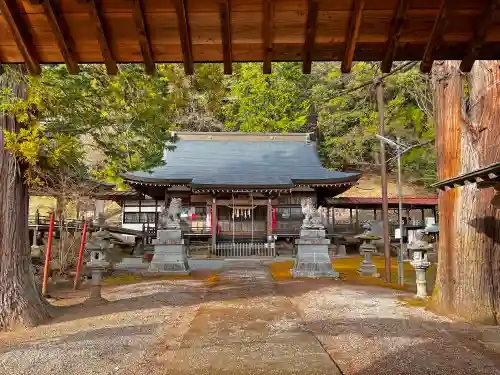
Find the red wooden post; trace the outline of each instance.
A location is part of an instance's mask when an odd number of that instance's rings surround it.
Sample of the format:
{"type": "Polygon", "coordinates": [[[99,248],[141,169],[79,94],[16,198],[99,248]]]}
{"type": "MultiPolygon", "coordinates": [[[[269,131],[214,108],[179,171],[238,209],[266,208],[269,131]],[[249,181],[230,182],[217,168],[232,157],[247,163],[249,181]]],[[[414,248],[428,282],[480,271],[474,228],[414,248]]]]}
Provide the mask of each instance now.
{"type": "Polygon", "coordinates": [[[43,281],[42,288],[42,294],[44,297],[47,293],[47,282],[49,271],[50,260],[51,252],[52,241],[54,229],[54,214],[51,214],[50,219],[47,248],[45,260],[44,271],[43,281]]]}
{"type": "Polygon", "coordinates": [[[83,228],[82,236],[81,241],[81,246],[79,252],[78,263],[77,261],[76,271],[74,279],[74,290],[76,290],[77,289],[80,270],[82,265],[84,252],[85,245],[87,232],[87,224],[85,221],[83,228]]]}

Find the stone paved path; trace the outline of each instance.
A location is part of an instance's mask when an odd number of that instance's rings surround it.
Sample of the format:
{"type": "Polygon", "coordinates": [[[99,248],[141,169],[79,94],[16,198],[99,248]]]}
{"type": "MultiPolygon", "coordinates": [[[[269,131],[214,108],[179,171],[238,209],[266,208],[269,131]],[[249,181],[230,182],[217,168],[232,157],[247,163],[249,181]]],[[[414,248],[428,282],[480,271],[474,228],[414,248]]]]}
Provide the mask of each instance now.
{"type": "Polygon", "coordinates": [[[159,373],[177,375],[193,375],[216,374],[220,375],[267,374],[335,375],[340,374],[336,366],[319,342],[312,334],[301,328],[301,322],[298,312],[288,299],[276,294],[276,286],[265,266],[244,262],[240,264],[234,262],[229,269],[221,274],[223,281],[219,283],[208,292],[205,298],[207,302],[202,305],[179,343],[158,356],[140,369],[133,369],[136,374],[154,374],[159,373]]]}

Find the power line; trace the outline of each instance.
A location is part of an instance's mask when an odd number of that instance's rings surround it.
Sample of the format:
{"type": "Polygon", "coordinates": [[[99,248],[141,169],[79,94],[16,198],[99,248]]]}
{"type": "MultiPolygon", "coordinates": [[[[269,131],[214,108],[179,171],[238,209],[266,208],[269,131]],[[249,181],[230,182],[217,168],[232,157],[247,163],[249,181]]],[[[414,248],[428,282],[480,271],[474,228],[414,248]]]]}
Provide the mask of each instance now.
{"type": "MultiPolygon", "coordinates": [[[[412,149],[419,147],[422,147],[426,145],[435,141],[435,139],[431,139],[424,142],[412,145],[408,147],[401,152],[401,155],[411,150],[412,149]]],[[[387,160],[386,163],[388,163],[397,158],[397,156],[396,156],[387,160]]]]}
{"type": "Polygon", "coordinates": [[[346,94],[352,92],[370,85],[377,81],[381,81],[390,76],[404,69],[408,69],[408,70],[414,67],[418,62],[409,62],[399,66],[390,72],[375,78],[374,80],[366,81],[355,87],[344,90],[340,92],[336,95],[331,98],[332,99],[346,94]]]}

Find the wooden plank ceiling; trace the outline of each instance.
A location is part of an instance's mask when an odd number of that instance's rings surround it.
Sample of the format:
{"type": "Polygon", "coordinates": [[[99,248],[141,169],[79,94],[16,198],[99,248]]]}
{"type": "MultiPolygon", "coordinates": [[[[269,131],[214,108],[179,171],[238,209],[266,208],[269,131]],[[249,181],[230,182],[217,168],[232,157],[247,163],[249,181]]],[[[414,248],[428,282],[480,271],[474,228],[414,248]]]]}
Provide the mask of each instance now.
{"type": "Polygon", "coordinates": [[[182,62],[187,74],[193,73],[195,62],[223,62],[225,73],[231,74],[233,62],[262,61],[264,73],[270,73],[272,61],[302,61],[304,73],[310,72],[313,61],[342,61],[342,72],[350,72],[353,61],[382,61],[382,71],[389,72],[395,60],[422,60],[421,68],[423,72],[429,72],[435,59],[462,60],[461,69],[468,72],[476,59],[500,59],[500,0],[29,0],[0,0],[0,63],[24,63],[32,74],[40,73],[40,64],[65,62],[70,73],[79,73],[78,63],[104,63],[109,74],[116,74],[119,63],[144,63],[146,72],[153,74],[155,62],[182,62]]]}

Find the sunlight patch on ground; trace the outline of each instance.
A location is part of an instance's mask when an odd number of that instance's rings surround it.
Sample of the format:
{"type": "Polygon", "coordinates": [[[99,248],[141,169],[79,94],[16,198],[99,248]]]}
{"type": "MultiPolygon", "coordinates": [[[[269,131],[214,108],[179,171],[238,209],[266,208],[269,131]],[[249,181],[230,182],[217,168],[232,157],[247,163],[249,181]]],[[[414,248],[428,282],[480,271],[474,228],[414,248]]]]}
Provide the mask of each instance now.
{"type": "MultiPolygon", "coordinates": [[[[333,268],[341,274],[341,280],[349,282],[367,285],[372,285],[390,288],[400,290],[412,290],[415,283],[415,271],[409,262],[404,262],[405,280],[405,285],[401,286],[394,282],[389,283],[383,280],[385,268],[385,262],[383,257],[379,256],[373,257],[373,262],[376,266],[380,277],[373,277],[361,276],[357,271],[362,261],[362,256],[353,256],[349,257],[336,259],[332,261],[333,268]]],[[[292,277],[290,271],[294,263],[293,261],[284,261],[280,262],[275,262],[269,265],[270,272],[275,280],[290,280],[292,277]]],[[[391,261],[391,280],[397,281],[397,260],[393,258],[391,261]]],[[[428,272],[436,266],[433,264],[428,272]]]]}
{"type": "Polygon", "coordinates": [[[411,307],[428,307],[429,299],[417,298],[409,297],[405,297],[400,296],[398,299],[402,306],[411,307]]]}
{"type": "Polygon", "coordinates": [[[139,283],[151,281],[172,280],[204,280],[210,283],[218,280],[217,278],[218,276],[213,271],[207,272],[198,271],[194,271],[189,275],[156,275],[134,274],[117,274],[104,278],[102,285],[107,286],[126,285],[139,283]]]}

